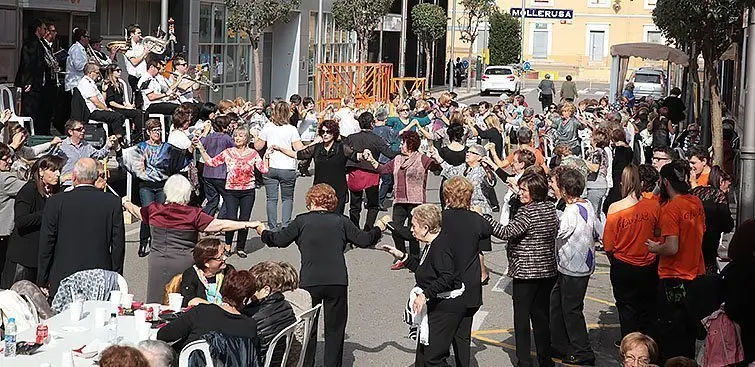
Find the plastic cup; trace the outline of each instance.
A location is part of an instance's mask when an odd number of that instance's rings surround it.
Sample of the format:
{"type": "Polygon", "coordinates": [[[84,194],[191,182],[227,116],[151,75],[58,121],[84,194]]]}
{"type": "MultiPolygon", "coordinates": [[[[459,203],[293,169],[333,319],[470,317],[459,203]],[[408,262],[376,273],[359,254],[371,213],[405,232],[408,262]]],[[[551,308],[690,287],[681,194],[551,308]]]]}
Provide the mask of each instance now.
{"type": "Polygon", "coordinates": [[[170,293],[168,297],[169,303],[169,309],[173,310],[174,311],[180,311],[181,309],[182,304],[183,300],[183,296],[181,294],[177,293],[170,293]]]}
{"type": "Polygon", "coordinates": [[[121,301],[121,295],[122,295],[121,291],[117,290],[112,290],[114,291],[110,291],[110,302],[114,305],[119,306],[121,301]]]}
{"type": "Polygon", "coordinates": [[[134,313],[134,317],[136,325],[138,326],[146,322],[147,311],[143,310],[135,310],[134,313]]]}
{"type": "Polygon", "coordinates": [[[80,321],[83,311],[83,302],[79,300],[78,300],[71,302],[69,306],[69,310],[70,320],[73,321],[80,321]]]}
{"type": "Polygon", "coordinates": [[[95,328],[101,328],[105,326],[108,319],[109,314],[109,309],[105,308],[97,308],[95,311],[95,328]]]}
{"type": "Polygon", "coordinates": [[[133,302],[134,296],[133,294],[122,294],[121,297],[121,306],[124,308],[131,308],[133,302]]]}
{"type": "Polygon", "coordinates": [[[74,361],[72,351],[68,350],[67,350],[63,352],[62,351],[61,362],[61,366],[64,367],[74,367],[74,361]]]}
{"type": "Polygon", "coordinates": [[[136,328],[138,340],[141,341],[145,340],[149,340],[151,331],[151,324],[146,322],[137,323],[137,324],[136,328]]]}

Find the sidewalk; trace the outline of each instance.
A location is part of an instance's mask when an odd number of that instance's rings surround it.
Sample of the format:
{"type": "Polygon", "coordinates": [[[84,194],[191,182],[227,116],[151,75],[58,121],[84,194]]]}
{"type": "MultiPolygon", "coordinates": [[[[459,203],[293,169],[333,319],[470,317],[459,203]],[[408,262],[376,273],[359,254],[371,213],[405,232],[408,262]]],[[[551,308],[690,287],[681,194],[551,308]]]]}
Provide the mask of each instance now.
{"type": "MultiPolygon", "coordinates": [[[[457,93],[456,101],[460,102],[466,100],[479,96],[479,90],[475,85],[468,93],[467,90],[466,84],[464,84],[460,87],[455,87],[453,91],[457,93]]],[[[448,92],[448,85],[441,85],[439,86],[434,86],[428,91],[435,97],[436,97],[443,92],[448,92]]]]}

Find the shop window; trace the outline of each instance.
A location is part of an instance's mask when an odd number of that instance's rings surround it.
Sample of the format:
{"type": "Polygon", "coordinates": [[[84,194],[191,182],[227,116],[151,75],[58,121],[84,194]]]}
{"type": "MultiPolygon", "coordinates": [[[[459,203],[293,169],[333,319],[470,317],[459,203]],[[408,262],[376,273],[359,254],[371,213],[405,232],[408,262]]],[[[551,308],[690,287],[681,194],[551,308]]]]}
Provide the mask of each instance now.
{"type": "Polygon", "coordinates": [[[207,4],[202,4],[200,7],[199,32],[199,43],[211,43],[211,17],[212,9],[211,5],[207,4]]]}

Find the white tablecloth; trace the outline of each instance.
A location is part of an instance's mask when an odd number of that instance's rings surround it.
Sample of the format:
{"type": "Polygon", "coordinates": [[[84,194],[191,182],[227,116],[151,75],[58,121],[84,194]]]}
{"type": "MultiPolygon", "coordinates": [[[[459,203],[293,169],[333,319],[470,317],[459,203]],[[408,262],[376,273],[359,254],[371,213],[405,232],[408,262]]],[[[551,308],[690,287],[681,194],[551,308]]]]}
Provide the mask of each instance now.
{"type": "MultiPolygon", "coordinates": [[[[83,308],[84,312],[82,320],[76,322],[70,320],[69,309],[45,321],[50,334],[50,343],[43,346],[34,354],[29,356],[19,356],[12,358],[7,358],[0,356],[0,366],[27,367],[38,367],[44,363],[49,363],[53,367],[61,367],[62,355],[64,351],[77,349],[97,339],[102,342],[106,342],[106,328],[95,328],[95,310],[99,308],[106,308],[116,313],[118,308],[109,302],[101,301],[86,301],[83,308]],[[81,327],[85,329],[81,331],[64,331],[63,327],[81,327]]],[[[134,344],[139,343],[134,316],[118,316],[118,336],[122,338],[118,344],[134,344]]],[[[36,329],[31,329],[23,332],[18,336],[17,341],[36,341],[36,329]]],[[[75,366],[95,366],[93,359],[86,359],[74,357],[75,366]]],[[[152,328],[150,338],[154,339],[157,330],[152,328]]]]}

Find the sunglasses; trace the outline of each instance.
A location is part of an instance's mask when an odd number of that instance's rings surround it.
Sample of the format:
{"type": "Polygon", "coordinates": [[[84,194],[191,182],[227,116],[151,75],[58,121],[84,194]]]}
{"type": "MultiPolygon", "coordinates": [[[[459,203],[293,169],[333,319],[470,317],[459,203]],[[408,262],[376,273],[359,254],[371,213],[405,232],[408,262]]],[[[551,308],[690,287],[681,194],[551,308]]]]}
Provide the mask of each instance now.
{"type": "Polygon", "coordinates": [[[331,135],[333,134],[330,130],[326,130],[324,129],[320,131],[320,135],[324,135],[327,134],[331,135]]]}
{"type": "Polygon", "coordinates": [[[408,112],[411,110],[409,109],[400,109],[399,112],[408,112]]]}
{"type": "Polygon", "coordinates": [[[71,129],[73,131],[82,132],[86,129],[82,126],[77,128],[71,129]]]}
{"type": "Polygon", "coordinates": [[[174,65],[179,66],[184,66],[189,64],[186,63],[177,63],[174,65]]]}

